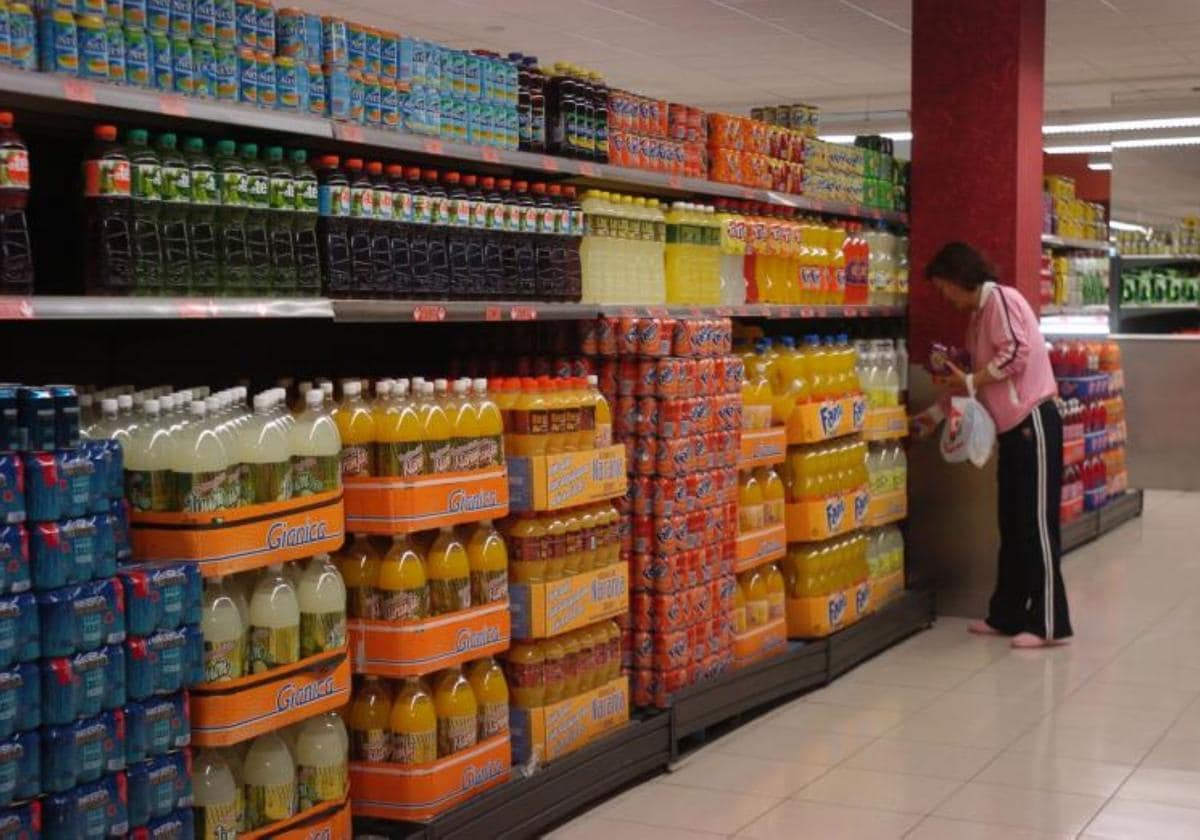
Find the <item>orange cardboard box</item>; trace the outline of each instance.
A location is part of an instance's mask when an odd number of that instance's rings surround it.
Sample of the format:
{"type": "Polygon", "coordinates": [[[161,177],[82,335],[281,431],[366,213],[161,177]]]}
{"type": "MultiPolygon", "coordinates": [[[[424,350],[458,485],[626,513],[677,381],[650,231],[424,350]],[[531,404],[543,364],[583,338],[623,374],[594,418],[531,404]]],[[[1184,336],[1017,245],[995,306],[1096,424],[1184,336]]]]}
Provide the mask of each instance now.
{"type": "Polygon", "coordinates": [[[863,439],[869,441],[878,441],[904,438],[908,433],[908,416],[904,406],[891,406],[889,407],[874,407],[867,410],[863,431],[863,439]]]}
{"type": "Polygon", "coordinates": [[[533,755],[541,762],[553,761],[574,751],[629,721],[629,693],[627,676],[620,676],[587,692],[551,705],[530,709],[510,708],[510,719],[514,761],[524,765],[533,755]]]}
{"type": "Polygon", "coordinates": [[[785,508],[785,523],[788,542],[810,542],[824,540],[865,526],[870,498],[867,488],[863,487],[845,494],[787,504],[785,508]]]}
{"type": "Polygon", "coordinates": [[[870,579],[869,584],[870,589],[869,594],[868,612],[874,612],[896,597],[905,587],[905,574],[902,569],[887,575],[870,579]]]}
{"type": "Polygon", "coordinates": [[[786,426],[787,444],[802,444],[815,443],[863,431],[866,414],[866,400],[863,395],[822,402],[798,405],[789,416],[786,426]]]}
{"type": "Polygon", "coordinates": [[[192,690],[190,708],[192,741],[196,746],[209,747],[228,746],[345,705],[350,699],[351,676],[349,659],[344,649],[307,658],[287,668],[282,668],[228,682],[198,687],[192,690]]]}
{"type": "Polygon", "coordinates": [[[621,562],[606,567],[570,576],[559,580],[534,584],[509,584],[509,595],[512,608],[512,631],[515,638],[546,638],[627,613],[629,601],[629,571],[627,563],[621,562]]]}
{"type": "Polygon", "coordinates": [[[431,819],[482,791],[508,780],[511,764],[511,747],[509,735],[503,734],[486,740],[469,749],[428,764],[411,766],[379,762],[351,762],[349,768],[352,808],[356,815],[394,820],[419,821],[431,819]]]}
{"type": "Polygon", "coordinates": [[[875,527],[902,520],[907,516],[907,492],[904,488],[877,495],[871,495],[867,509],[866,522],[868,526],[875,527]]]}
{"type": "Polygon", "coordinates": [[[776,426],[766,429],[744,430],[741,433],[739,468],[744,469],[781,463],[785,458],[787,443],[787,432],[785,426],[776,426]]]}
{"type": "Polygon", "coordinates": [[[486,469],[424,476],[412,479],[377,477],[350,477],[344,484],[347,529],[354,533],[387,534],[408,533],[506,516],[509,509],[509,490],[504,466],[486,469]]]}
{"type": "Polygon", "coordinates": [[[344,540],[344,525],[342,491],[337,490],[282,502],[266,503],[207,513],[156,513],[136,512],[130,517],[134,557],[140,561],[195,560],[205,576],[222,576],[337,550],[344,540]]]}
{"type": "Polygon", "coordinates": [[[503,601],[434,617],[424,621],[404,624],[382,620],[350,619],[348,625],[354,672],[389,677],[400,677],[421,675],[507,650],[510,643],[509,602],[503,601]]]}
{"type": "Polygon", "coordinates": [[[786,618],[780,617],[761,626],[734,636],[734,652],[736,665],[740,667],[747,665],[780,652],[786,647],[788,632],[786,618]]]}
{"type": "Polygon", "coordinates": [[[350,802],[345,797],[337,803],[322,803],[298,813],[290,819],[270,824],[253,831],[238,833],[240,840],[317,840],[350,840],[352,835],[350,802]]]}
{"type": "Polygon", "coordinates": [[[783,558],[786,552],[787,535],[784,524],[780,523],[740,535],[737,539],[737,552],[734,568],[735,573],[741,573],[764,563],[783,558]]]}
{"type": "Polygon", "coordinates": [[[507,461],[512,510],[520,511],[541,511],[556,510],[624,495],[626,487],[625,447],[619,444],[604,448],[549,455],[511,458],[507,461]]]}
{"type": "Polygon", "coordinates": [[[785,605],[788,637],[804,639],[825,637],[838,630],[857,622],[868,610],[870,602],[870,584],[865,581],[847,589],[824,596],[813,596],[787,599],[785,605]]]}

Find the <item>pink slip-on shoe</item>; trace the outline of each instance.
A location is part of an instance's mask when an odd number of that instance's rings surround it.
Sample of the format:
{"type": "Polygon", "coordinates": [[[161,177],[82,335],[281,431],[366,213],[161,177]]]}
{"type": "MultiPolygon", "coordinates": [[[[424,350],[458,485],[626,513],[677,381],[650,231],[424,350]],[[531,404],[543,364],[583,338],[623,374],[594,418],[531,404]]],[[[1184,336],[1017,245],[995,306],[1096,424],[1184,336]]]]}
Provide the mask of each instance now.
{"type": "Polygon", "coordinates": [[[995,635],[993,636],[1003,635],[999,630],[993,627],[984,620],[978,619],[971,621],[968,625],[968,631],[973,634],[980,635],[995,635]]]}
{"type": "Polygon", "coordinates": [[[1033,649],[1054,647],[1061,646],[1068,644],[1069,639],[1047,639],[1028,632],[1023,632],[1012,638],[1011,643],[1011,647],[1018,649],[1033,649]]]}

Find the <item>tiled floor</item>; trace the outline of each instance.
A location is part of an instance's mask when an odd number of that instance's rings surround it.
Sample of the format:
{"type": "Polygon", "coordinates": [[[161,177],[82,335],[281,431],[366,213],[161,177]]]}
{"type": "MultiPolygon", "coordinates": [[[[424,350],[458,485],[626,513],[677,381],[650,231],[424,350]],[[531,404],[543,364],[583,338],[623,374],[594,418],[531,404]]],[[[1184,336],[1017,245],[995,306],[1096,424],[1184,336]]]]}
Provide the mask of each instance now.
{"type": "Polygon", "coordinates": [[[968,636],[964,620],[951,618],[856,669],[829,687],[791,702],[686,758],[678,767],[593,809],[550,835],[557,840],[681,840],[713,837],[930,840],[1079,838],[1200,839],[1200,558],[1194,528],[1200,517],[1200,494],[1147,493],[1145,515],[1068,557],[1065,568],[1076,638],[1071,646],[1053,651],[1013,652],[1004,640],[968,636]]]}

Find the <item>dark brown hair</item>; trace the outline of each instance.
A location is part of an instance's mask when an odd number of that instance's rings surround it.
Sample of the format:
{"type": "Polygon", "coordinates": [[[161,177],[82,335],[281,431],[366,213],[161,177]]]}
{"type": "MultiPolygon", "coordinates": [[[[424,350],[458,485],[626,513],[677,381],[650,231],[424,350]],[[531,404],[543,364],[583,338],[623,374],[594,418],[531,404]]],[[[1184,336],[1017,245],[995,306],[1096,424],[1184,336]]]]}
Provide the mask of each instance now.
{"type": "Polygon", "coordinates": [[[938,277],[962,288],[969,290],[977,289],[986,282],[996,280],[996,270],[988,260],[977,250],[964,242],[955,241],[944,245],[925,267],[924,276],[928,280],[938,277]]]}

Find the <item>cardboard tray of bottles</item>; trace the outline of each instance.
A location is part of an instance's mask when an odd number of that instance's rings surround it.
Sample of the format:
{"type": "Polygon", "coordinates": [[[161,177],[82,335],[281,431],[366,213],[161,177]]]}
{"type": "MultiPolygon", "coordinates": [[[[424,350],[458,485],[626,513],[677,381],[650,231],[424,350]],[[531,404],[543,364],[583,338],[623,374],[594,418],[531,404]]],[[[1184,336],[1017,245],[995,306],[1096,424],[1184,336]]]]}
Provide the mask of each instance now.
{"type": "Polygon", "coordinates": [[[796,639],[812,639],[825,637],[836,631],[855,623],[869,612],[871,600],[869,582],[864,581],[847,588],[825,595],[789,598],[784,602],[788,637],[796,639]]]}
{"type": "Polygon", "coordinates": [[[741,430],[739,469],[746,469],[782,463],[786,454],[787,442],[787,429],[783,426],[775,426],[764,429],[741,430]]]}
{"type": "Polygon", "coordinates": [[[622,675],[579,695],[549,705],[527,709],[510,708],[510,727],[514,762],[524,764],[534,757],[539,763],[554,761],[578,749],[628,722],[630,713],[628,678],[622,675]]]}
{"type": "Polygon", "coordinates": [[[627,613],[629,608],[629,569],[627,563],[621,562],[601,568],[542,583],[510,583],[509,588],[512,616],[512,635],[518,639],[543,638],[567,632],[627,613]]]}
{"type": "Polygon", "coordinates": [[[865,525],[871,496],[865,486],[851,491],[822,498],[789,503],[785,507],[785,524],[788,542],[810,542],[819,541],[848,533],[865,525]]]}
{"type": "Polygon", "coordinates": [[[350,700],[351,672],[347,651],[345,647],[304,658],[291,665],[225,682],[201,684],[191,690],[190,708],[192,743],[202,747],[222,747],[229,746],[345,705],[350,700]]]}
{"type": "Polygon", "coordinates": [[[862,432],[864,441],[880,441],[904,438],[908,433],[908,416],[904,406],[871,407],[867,411],[862,432]]]}
{"type": "Polygon", "coordinates": [[[505,467],[490,467],[484,469],[428,475],[412,478],[370,477],[349,477],[344,480],[346,527],[354,533],[385,534],[409,533],[482,520],[505,517],[509,510],[509,488],[505,467]]]}
{"type": "Polygon", "coordinates": [[[263,503],[204,513],[167,513],[135,512],[131,514],[131,531],[135,558],[147,562],[188,560],[196,562],[204,576],[223,576],[275,564],[279,564],[338,549],[344,538],[343,494],[341,490],[332,490],[282,502],[263,503]]]}
{"type": "Polygon", "coordinates": [[[905,571],[901,569],[886,575],[869,579],[869,591],[867,612],[874,612],[880,609],[900,594],[905,588],[905,571]]]}
{"type": "Polygon", "coordinates": [[[509,458],[507,462],[511,508],[516,511],[552,511],[617,497],[626,492],[626,451],[623,445],[617,444],[603,448],[547,455],[509,458]]]}
{"type": "Polygon", "coordinates": [[[816,443],[864,431],[867,404],[864,396],[857,395],[815,403],[807,403],[796,406],[788,418],[786,425],[786,440],[789,445],[816,443]]]}
{"type": "Polygon", "coordinates": [[[783,558],[786,552],[787,534],[784,524],[779,523],[739,535],[737,539],[734,572],[740,573],[768,562],[783,558]]]}
{"type": "Polygon", "coordinates": [[[241,840],[315,840],[319,838],[351,838],[351,809],[347,794],[335,802],[324,802],[299,812],[291,818],[266,825],[250,832],[238,832],[237,837],[241,840]]]}
{"type": "Polygon", "coordinates": [[[877,527],[905,519],[907,515],[907,489],[898,489],[879,494],[872,494],[868,504],[865,525],[872,527],[877,527]]]}
{"type": "Polygon", "coordinates": [[[354,672],[395,678],[422,675],[508,650],[511,638],[509,601],[500,601],[430,618],[419,622],[406,623],[369,619],[349,619],[348,628],[354,672]]]}
{"type": "Polygon", "coordinates": [[[501,734],[483,741],[470,748],[430,763],[419,765],[404,765],[387,762],[350,762],[349,769],[353,813],[358,816],[407,821],[429,820],[483,791],[508,780],[512,760],[512,746],[509,734],[501,734]]]}
{"type": "Polygon", "coordinates": [[[787,644],[788,630],[785,617],[780,617],[740,634],[735,634],[733,644],[735,667],[743,667],[783,651],[787,644]]]}

